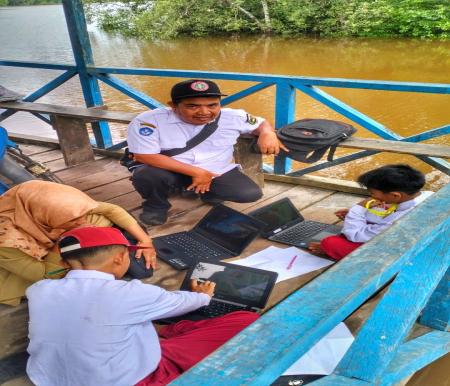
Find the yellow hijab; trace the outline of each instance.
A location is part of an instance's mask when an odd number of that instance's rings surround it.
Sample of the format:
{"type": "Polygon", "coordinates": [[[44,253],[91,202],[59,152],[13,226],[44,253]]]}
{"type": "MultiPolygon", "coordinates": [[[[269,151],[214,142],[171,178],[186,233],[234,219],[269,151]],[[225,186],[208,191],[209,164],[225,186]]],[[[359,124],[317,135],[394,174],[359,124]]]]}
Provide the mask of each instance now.
{"type": "Polygon", "coordinates": [[[82,192],[75,188],[66,185],[37,180],[22,183],[7,191],[4,195],[0,196],[0,247],[16,248],[37,259],[42,259],[48,252],[62,233],[75,227],[81,225],[85,222],[84,216],[99,204],[82,192]]]}

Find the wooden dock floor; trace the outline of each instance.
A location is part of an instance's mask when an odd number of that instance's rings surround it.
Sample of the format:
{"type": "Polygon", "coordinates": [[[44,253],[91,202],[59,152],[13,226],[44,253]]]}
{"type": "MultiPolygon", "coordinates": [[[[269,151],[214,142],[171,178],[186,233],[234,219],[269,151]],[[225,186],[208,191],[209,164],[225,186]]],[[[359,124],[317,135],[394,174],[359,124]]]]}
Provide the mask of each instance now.
{"type": "MultiPolygon", "coordinates": [[[[116,204],[121,206],[137,217],[141,210],[141,197],[135,191],[130,180],[130,173],[116,159],[108,158],[99,158],[93,162],[75,167],[67,168],[59,150],[37,145],[23,145],[19,145],[24,152],[35,160],[44,163],[50,167],[52,171],[67,184],[82,190],[97,201],[104,201],[116,204]]],[[[289,197],[306,219],[335,223],[339,220],[332,214],[338,209],[348,207],[361,200],[361,196],[336,192],[328,190],[276,182],[266,182],[263,198],[256,202],[242,204],[227,202],[226,205],[243,212],[248,212],[254,209],[284,197],[289,197]]],[[[191,229],[212,207],[197,199],[177,197],[171,198],[172,207],[169,212],[169,219],[167,223],[161,226],[147,228],[152,237],[191,229]]],[[[178,289],[185,273],[173,269],[160,260],[159,268],[147,282],[159,285],[169,290],[178,289]]],[[[273,306],[294,290],[305,284],[321,272],[316,272],[278,283],[270,299],[268,307],[273,306]]],[[[258,237],[245,251],[240,257],[245,257],[275,243],[258,237]]],[[[281,248],[286,246],[278,244],[281,248]]]]}
{"type": "MultiPolygon", "coordinates": [[[[115,159],[98,157],[94,162],[69,168],[66,167],[60,150],[39,145],[20,144],[21,149],[35,160],[45,163],[67,184],[82,190],[96,200],[110,202],[121,206],[137,217],[140,212],[141,198],[134,190],[130,180],[130,173],[115,159]]],[[[339,222],[333,213],[338,209],[348,207],[361,200],[362,196],[315,188],[276,182],[266,182],[262,199],[254,203],[242,204],[228,202],[226,205],[246,213],[283,197],[289,197],[306,219],[332,223],[339,222]]],[[[191,229],[211,207],[196,199],[175,197],[171,199],[172,207],[169,213],[169,221],[162,226],[147,228],[151,237],[191,229]]],[[[26,349],[26,339],[20,337],[21,331],[26,328],[26,324],[21,328],[17,328],[26,313],[26,301],[14,312],[8,311],[12,316],[6,316],[6,309],[0,308],[0,323],[0,328],[5,331],[14,324],[17,335],[10,342],[1,342],[11,349],[3,351],[0,359],[26,349]]],[[[145,280],[149,283],[159,285],[168,290],[178,289],[184,276],[184,271],[177,271],[160,260],[152,278],[145,280]]],[[[291,293],[304,285],[324,270],[320,270],[277,283],[269,301],[268,308],[275,305],[291,293]]],[[[345,321],[352,332],[356,332],[380,298],[380,293],[345,321]]],[[[248,247],[240,257],[245,257],[269,246],[275,244],[259,237],[248,247]]],[[[22,386],[30,384],[26,377],[20,377],[1,384],[22,386]]],[[[286,247],[278,243],[278,247],[286,247]]]]}

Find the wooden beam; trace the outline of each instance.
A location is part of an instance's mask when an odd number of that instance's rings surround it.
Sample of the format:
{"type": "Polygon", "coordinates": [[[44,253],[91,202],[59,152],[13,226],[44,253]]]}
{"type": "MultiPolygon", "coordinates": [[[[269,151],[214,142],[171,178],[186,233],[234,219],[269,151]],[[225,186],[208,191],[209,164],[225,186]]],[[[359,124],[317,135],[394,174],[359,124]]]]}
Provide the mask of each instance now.
{"type": "Polygon", "coordinates": [[[61,116],[51,115],[51,122],[57,133],[59,141],[66,165],[71,166],[77,165],[82,163],[94,161],[94,155],[87,130],[86,125],[83,120],[61,116]]]}
{"type": "Polygon", "coordinates": [[[255,138],[254,136],[248,136],[244,135],[239,137],[237,142],[234,148],[234,156],[235,162],[241,165],[245,174],[253,180],[256,184],[262,188],[264,185],[264,176],[262,170],[262,158],[261,154],[255,153],[251,150],[253,142],[255,138]]]}
{"type": "Polygon", "coordinates": [[[268,173],[264,173],[265,180],[272,181],[276,181],[285,183],[290,184],[294,184],[319,188],[361,195],[368,195],[367,190],[359,186],[356,182],[331,178],[315,176],[305,176],[297,177],[281,175],[277,175],[268,173]]]}
{"type": "Polygon", "coordinates": [[[420,323],[438,330],[446,331],[450,331],[450,290],[449,292],[450,284],[450,267],[446,273],[446,274],[438,285],[435,291],[429,300],[426,307],[424,309],[420,318],[420,323]]]}
{"type": "Polygon", "coordinates": [[[450,158],[450,146],[444,145],[415,143],[403,141],[402,142],[398,141],[361,138],[351,137],[340,143],[339,143],[338,147],[363,149],[406,154],[428,156],[444,158],[450,158]]]}
{"type": "Polygon", "coordinates": [[[75,118],[82,119],[89,122],[101,120],[128,124],[137,114],[133,113],[111,111],[94,108],[88,108],[79,106],[77,107],[46,104],[25,102],[0,102],[0,109],[11,109],[35,113],[42,113],[75,118]]]}

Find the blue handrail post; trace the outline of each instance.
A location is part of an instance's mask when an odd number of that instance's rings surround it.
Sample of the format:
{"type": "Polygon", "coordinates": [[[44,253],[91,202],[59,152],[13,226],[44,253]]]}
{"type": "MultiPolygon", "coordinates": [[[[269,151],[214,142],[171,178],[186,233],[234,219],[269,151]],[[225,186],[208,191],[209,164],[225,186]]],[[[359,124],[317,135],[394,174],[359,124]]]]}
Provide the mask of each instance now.
{"type": "MultiPolygon", "coordinates": [[[[286,82],[278,82],[276,86],[275,125],[276,129],[291,122],[295,119],[295,112],[296,92],[295,88],[286,82]]],[[[290,159],[284,156],[276,156],[274,162],[274,174],[286,174],[286,169],[290,169],[290,159]]]]}
{"type": "MultiPolygon", "coordinates": [[[[72,48],[86,105],[88,107],[103,105],[102,95],[96,78],[88,72],[88,66],[94,66],[93,56],[86,25],[85,17],[83,7],[81,0],[64,0],[62,1],[72,48]]],[[[112,146],[112,140],[109,128],[108,123],[104,121],[91,123],[93,130],[97,146],[103,148],[112,146]]]]}
{"type": "MultiPolygon", "coordinates": [[[[450,328],[450,293],[449,289],[450,285],[450,268],[449,268],[432,295],[423,311],[420,319],[420,323],[429,327],[443,331],[448,331],[450,328]]],[[[450,253],[448,250],[446,253],[450,253]]]]}

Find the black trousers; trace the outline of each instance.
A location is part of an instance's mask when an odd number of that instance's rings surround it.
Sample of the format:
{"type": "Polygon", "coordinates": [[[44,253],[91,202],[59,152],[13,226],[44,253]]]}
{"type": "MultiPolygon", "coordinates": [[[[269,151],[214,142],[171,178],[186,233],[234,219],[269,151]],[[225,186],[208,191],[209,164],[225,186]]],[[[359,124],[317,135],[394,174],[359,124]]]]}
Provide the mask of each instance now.
{"type": "MultiPolygon", "coordinates": [[[[132,178],[132,183],[136,190],[144,199],[143,205],[144,211],[163,212],[167,212],[171,205],[168,200],[168,196],[172,192],[188,186],[193,182],[190,176],[172,172],[161,168],[154,167],[147,165],[143,165],[134,170],[132,178]]],[[[216,198],[223,200],[243,203],[256,201],[262,197],[262,192],[258,185],[243,173],[237,167],[212,180],[210,191],[203,194],[206,199],[216,198]]]]}

